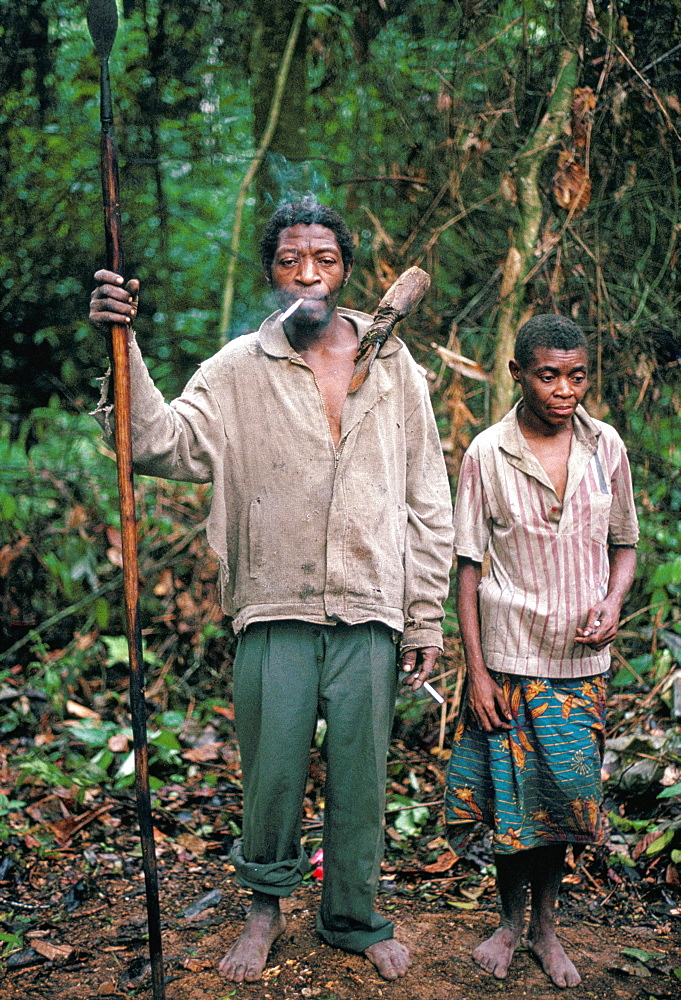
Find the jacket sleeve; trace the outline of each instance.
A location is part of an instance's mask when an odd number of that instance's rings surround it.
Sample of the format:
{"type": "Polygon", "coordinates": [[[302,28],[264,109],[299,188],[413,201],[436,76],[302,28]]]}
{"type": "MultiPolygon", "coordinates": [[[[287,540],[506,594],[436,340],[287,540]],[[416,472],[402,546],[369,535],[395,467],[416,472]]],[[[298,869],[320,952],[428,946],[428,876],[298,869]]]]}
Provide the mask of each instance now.
{"type": "MultiPolygon", "coordinates": [[[[133,461],[135,473],[181,481],[203,483],[212,481],[214,464],[220,441],[224,436],[224,426],[217,402],[200,369],[193,376],[180,397],[170,403],[166,402],[149,374],[136,341],[132,339],[130,347],[131,414],[133,461]]],[[[102,427],[106,442],[114,444],[115,406],[109,400],[109,372],[103,380],[101,397],[97,408],[92,414],[102,427]]]]}
{"type": "Polygon", "coordinates": [[[449,590],[453,537],[451,493],[439,436],[425,380],[417,374],[420,385],[420,400],[406,420],[407,450],[407,470],[406,497],[408,517],[405,544],[405,595],[404,608],[405,626],[402,641],[402,650],[427,646],[443,647],[442,628],[444,605],[449,590]]]}

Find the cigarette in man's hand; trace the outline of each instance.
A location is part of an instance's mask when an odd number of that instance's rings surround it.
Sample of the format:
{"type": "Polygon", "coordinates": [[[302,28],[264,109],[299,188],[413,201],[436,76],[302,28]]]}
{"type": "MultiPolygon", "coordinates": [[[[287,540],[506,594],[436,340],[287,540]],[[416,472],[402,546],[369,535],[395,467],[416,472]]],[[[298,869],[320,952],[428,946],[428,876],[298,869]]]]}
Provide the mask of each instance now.
{"type": "Polygon", "coordinates": [[[443,704],[445,700],[443,696],[428,682],[424,681],[422,686],[439,704],[443,704]]]}
{"type": "Polygon", "coordinates": [[[280,320],[282,324],[297,310],[304,301],[304,298],[299,298],[281,315],[280,320]]]}
{"type": "Polygon", "coordinates": [[[593,628],[596,629],[600,627],[601,625],[601,621],[600,619],[596,619],[593,623],[593,628]]]}

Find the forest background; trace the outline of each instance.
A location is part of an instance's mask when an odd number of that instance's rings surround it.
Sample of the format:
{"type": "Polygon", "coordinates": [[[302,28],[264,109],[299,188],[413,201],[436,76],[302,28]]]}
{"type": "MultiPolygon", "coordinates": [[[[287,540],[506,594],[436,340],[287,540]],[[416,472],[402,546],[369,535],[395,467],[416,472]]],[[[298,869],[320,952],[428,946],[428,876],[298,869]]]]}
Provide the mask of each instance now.
{"type": "MultiPolygon", "coordinates": [[[[178,393],[199,362],[274,310],[258,263],[256,241],[264,220],[282,200],[309,193],[341,210],[355,235],[357,260],[344,304],[371,312],[397,274],[416,263],[430,272],[434,285],[422,308],[399,330],[428,375],[454,490],[460,457],[474,434],[507,411],[513,396],[506,369],[517,325],[535,312],[563,312],[585,327],[593,356],[589,411],[617,426],[630,451],[642,532],[637,580],[624,610],[625,623],[613,653],[612,768],[643,780],[619,783],[620,805],[634,794],[639,826],[622,828],[622,851],[665,856],[667,885],[679,885],[681,760],[681,521],[679,204],[681,109],[681,2],[551,0],[359,0],[339,4],[286,0],[124,0],[111,67],[120,158],[126,272],[143,283],[137,333],[152,374],[168,399],[178,393]]],[[[85,3],[52,0],[0,0],[0,176],[2,212],[0,251],[0,727],[5,755],[0,777],[0,838],[20,851],[53,841],[55,827],[33,823],[24,807],[47,788],[58,788],[76,822],[90,789],[125,794],[132,782],[121,599],[121,560],[114,464],[91,417],[105,363],[103,345],[86,320],[93,271],[104,261],[99,170],[98,65],[85,22],[85,3]]],[[[217,611],[214,562],[204,542],[207,488],[137,480],[154,789],[187,779],[219,784],[218,767],[195,750],[202,732],[233,745],[227,648],[230,630],[217,611]]],[[[438,683],[450,696],[441,716],[429,701],[400,700],[400,733],[425,750],[444,753],[463,678],[456,617],[447,613],[447,655],[438,683]]],[[[399,814],[407,838],[429,819],[416,809],[399,814]]],[[[0,938],[11,952],[19,940],[13,924],[0,938]]],[[[222,817],[222,829],[238,829],[235,815],[222,817]]]]}

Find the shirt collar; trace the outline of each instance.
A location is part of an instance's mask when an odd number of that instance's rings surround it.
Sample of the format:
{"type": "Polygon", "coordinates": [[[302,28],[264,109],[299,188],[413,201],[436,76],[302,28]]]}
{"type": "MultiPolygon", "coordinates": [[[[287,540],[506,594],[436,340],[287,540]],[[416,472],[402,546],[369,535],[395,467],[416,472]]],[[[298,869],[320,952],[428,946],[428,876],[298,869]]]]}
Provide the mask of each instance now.
{"type": "MultiPolygon", "coordinates": [[[[499,445],[504,451],[520,460],[526,447],[523,436],[518,423],[518,414],[524,402],[521,398],[500,422],[500,430],[499,445]]],[[[598,440],[601,434],[601,430],[582,405],[578,405],[572,419],[573,432],[578,442],[582,445],[592,454],[597,450],[598,440]]]]}
{"type": "MultiPolygon", "coordinates": [[[[300,357],[287,339],[283,326],[279,320],[282,310],[278,310],[263,321],[259,329],[258,334],[260,344],[265,353],[276,358],[295,358],[300,357]]],[[[360,343],[374,319],[367,314],[359,311],[339,307],[338,312],[352,323],[356,330],[360,343]]],[[[400,350],[403,345],[403,341],[391,334],[379,352],[379,357],[386,357],[400,350]]]]}

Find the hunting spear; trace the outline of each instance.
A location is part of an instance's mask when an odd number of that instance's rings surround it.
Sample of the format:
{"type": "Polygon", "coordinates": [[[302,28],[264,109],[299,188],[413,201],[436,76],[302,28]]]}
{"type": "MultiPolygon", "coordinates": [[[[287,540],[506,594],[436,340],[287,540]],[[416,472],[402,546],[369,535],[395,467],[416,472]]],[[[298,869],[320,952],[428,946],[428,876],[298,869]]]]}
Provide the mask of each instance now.
{"type": "MultiPolygon", "coordinates": [[[[143,657],[140,621],[137,531],[132,463],[131,408],[128,327],[121,322],[110,325],[110,350],[113,372],[115,411],[115,435],[122,544],[125,612],[130,666],[130,701],[134,746],[136,796],[145,883],[153,994],[154,1000],[164,1000],[164,984],[159,894],[150,799],[143,657]]],[[[101,173],[108,269],[122,275],[124,270],[117,153],[113,121],[113,111],[108,62],[117,32],[118,18],[115,0],[90,0],[87,13],[87,23],[100,64],[101,173]]]]}

